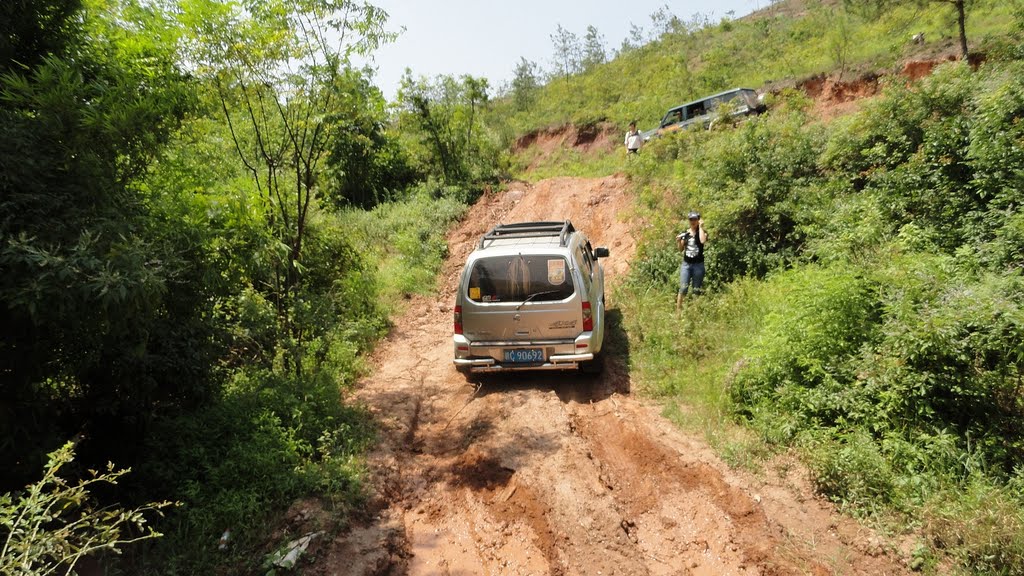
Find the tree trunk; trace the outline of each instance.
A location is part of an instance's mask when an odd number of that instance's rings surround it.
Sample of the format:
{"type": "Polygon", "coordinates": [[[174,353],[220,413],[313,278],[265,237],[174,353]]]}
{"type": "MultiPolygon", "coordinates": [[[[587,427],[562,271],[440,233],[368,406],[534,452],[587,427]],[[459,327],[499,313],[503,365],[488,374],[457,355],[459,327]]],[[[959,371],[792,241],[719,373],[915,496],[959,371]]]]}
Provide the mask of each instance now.
{"type": "Polygon", "coordinates": [[[965,25],[966,25],[966,17],[965,0],[953,0],[957,11],[961,56],[964,61],[967,61],[969,55],[968,48],[965,25]]]}

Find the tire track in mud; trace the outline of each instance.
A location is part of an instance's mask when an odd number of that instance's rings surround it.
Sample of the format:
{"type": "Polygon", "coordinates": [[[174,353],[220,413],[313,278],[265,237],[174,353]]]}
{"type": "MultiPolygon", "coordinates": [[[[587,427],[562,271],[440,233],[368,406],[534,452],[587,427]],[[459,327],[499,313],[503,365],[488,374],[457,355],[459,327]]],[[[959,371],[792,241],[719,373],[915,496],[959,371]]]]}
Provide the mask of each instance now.
{"type": "Polygon", "coordinates": [[[484,196],[448,238],[450,256],[440,275],[437,295],[416,298],[374,355],[372,374],[361,382],[352,400],[365,404],[381,425],[382,443],[369,458],[373,492],[366,519],[325,545],[306,574],[524,574],[595,575],[904,573],[900,563],[887,555],[868,555],[859,548],[862,529],[837,516],[822,502],[730,472],[701,440],[687,436],[660,417],[656,408],[631,397],[625,336],[612,302],[609,359],[605,373],[598,378],[569,374],[495,375],[476,388],[455,372],[451,363],[451,299],[460,266],[481,235],[496,222],[569,218],[597,244],[613,249],[606,271],[609,286],[626,271],[636,244],[624,216],[632,206],[624,176],[596,179],[553,178],[531,186],[514,183],[506,193],[484,196]]]}

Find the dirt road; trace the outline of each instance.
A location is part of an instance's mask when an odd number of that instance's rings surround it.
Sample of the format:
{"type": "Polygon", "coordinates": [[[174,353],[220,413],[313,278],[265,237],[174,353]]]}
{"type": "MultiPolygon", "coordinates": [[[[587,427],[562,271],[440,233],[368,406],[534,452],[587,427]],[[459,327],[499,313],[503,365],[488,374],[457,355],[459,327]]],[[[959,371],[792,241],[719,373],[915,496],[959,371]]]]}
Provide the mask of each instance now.
{"type": "Polygon", "coordinates": [[[415,298],[373,358],[374,372],[359,384],[354,400],[368,405],[380,422],[385,437],[370,461],[374,495],[369,519],[325,544],[308,574],[357,574],[466,575],[491,574],[621,575],[734,574],[899,574],[906,570],[876,537],[813,497],[800,478],[774,482],[731,472],[700,439],[684,435],[660,416],[658,406],[633,397],[624,358],[627,346],[614,300],[609,300],[612,333],[606,374],[596,378],[561,373],[494,378],[478,389],[454,371],[451,361],[451,306],[460,264],[482,234],[496,222],[568,218],[590,235],[595,246],[609,246],[613,256],[605,262],[609,285],[623,277],[636,246],[624,216],[632,206],[624,176],[599,179],[552,179],[533,185],[515,184],[506,192],[485,197],[448,237],[450,253],[434,297],[415,298]]]}

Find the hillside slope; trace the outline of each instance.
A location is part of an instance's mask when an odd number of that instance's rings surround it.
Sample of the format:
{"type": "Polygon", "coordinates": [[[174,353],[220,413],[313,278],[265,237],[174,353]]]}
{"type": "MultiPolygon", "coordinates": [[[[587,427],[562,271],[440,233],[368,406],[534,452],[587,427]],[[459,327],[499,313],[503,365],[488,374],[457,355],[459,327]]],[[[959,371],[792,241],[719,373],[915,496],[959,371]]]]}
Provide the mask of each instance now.
{"type": "MultiPolygon", "coordinates": [[[[958,54],[954,13],[947,3],[896,3],[888,10],[874,12],[857,4],[825,0],[787,0],[739,19],[724,18],[716,23],[699,13],[669,22],[656,39],[642,46],[617,51],[608,62],[569,77],[551,77],[540,89],[510,92],[510,97],[496,100],[490,117],[493,125],[509,124],[515,135],[566,124],[589,125],[605,120],[623,128],[634,119],[643,128],[653,127],[669,107],[737,86],[766,90],[812,76],[836,75],[845,81],[865,73],[899,73],[906,61],[941,59],[958,54]],[[912,42],[913,34],[923,33],[924,43],[912,42]]],[[[979,0],[969,6],[967,32],[972,50],[982,53],[1001,50],[1013,35],[1014,5],[998,0],[979,0]]]]}

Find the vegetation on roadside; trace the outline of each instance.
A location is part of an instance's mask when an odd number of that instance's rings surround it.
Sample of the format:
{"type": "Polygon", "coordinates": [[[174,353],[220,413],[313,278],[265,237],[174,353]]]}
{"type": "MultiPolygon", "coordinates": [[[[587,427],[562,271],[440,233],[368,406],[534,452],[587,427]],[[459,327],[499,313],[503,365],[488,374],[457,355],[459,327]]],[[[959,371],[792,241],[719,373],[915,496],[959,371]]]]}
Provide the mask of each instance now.
{"type": "Polygon", "coordinates": [[[376,435],[367,412],[344,398],[363,370],[362,357],[384,333],[404,294],[429,290],[446,250],[444,232],[497,171],[498,156],[474,111],[486,105],[487,86],[476,84],[474,94],[417,93],[429,123],[416,124],[410,108],[390,109],[367,70],[352,66],[350,57],[390,40],[385,14],[371,5],[341,0],[226,2],[217,1],[47,0],[0,7],[0,409],[0,541],[15,542],[0,554],[0,564],[67,569],[78,550],[103,558],[105,571],[148,575],[242,572],[259,567],[280,513],[298,498],[320,497],[340,525],[362,503],[362,455],[376,435]],[[479,158],[450,171],[441,150],[427,146],[434,130],[461,133],[459,155],[476,150],[479,158]],[[97,530],[99,549],[90,549],[91,534],[65,536],[58,516],[87,501],[99,513],[84,517],[81,526],[97,530]],[[48,455],[74,437],[77,447],[75,461],[61,461],[61,479],[39,479],[48,455]],[[90,494],[65,490],[109,462],[132,473],[108,477],[117,484],[88,483],[90,494]],[[148,531],[145,522],[164,537],[124,549],[125,563],[114,562],[122,545],[150,532],[124,533],[124,522],[148,531]],[[43,529],[42,540],[23,540],[25,526],[43,529]],[[174,501],[159,517],[144,503],[174,501]]]}
{"type": "Polygon", "coordinates": [[[623,296],[635,370],[646,390],[697,409],[674,412],[681,421],[710,430],[722,450],[736,459],[749,452],[793,448],[807,460],[820,491],[851,513],[879,518],[895,515],[921,530],[932,550],[948,552],[973,573],[1019,573],[1024,570],[1024,490],[1024,395],[1024,285],[1019,208],[1022,202],[1024,66],[1020,60],[989,63],[976,71],[961,63],[943,66],[930,78],[910,86],[895,82],[860,112],[824,127],[806,118],[804,97],[793,94],[774,103],[770,114],[728,130],[686,133],[657,141],[628,170],[653,221],[623,296]],[[714,238],[707,251],[711,295],[689,301],[680,316],[670,313],[678,262],[671,240],[689,208],[701,209],[714,238]],[[723,435],[719,427],[730,419],[742,423],[760,439],[757,445],[744,435],[723,435]]]}

